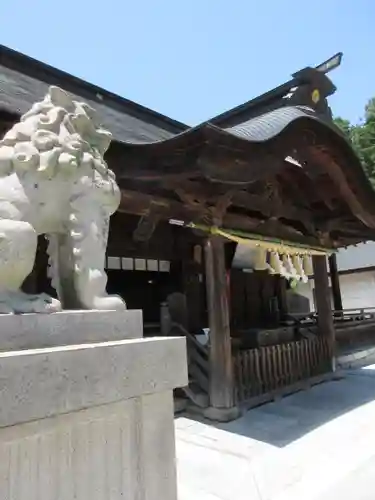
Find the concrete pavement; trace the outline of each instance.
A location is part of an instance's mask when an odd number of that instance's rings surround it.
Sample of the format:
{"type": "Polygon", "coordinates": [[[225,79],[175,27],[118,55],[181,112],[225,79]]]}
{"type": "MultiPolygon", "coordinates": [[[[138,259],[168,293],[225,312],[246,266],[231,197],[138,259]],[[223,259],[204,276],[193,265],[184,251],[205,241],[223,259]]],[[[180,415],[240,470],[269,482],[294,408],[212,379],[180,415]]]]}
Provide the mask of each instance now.
{"type": "Polygon", "coordinates": [[[374,500],[375,494],[375,459],[372,458],[360,467],[352,472],[340,482],[335,484],[326,492],[319,496],[317,500],[374,500]]]}
{"type": "Polygon", "coordinates": [[[352,369],[359,368],[363,366],[368,365],[375,363],[375,347],[371,344],[372,345],[358,347],[356,350],[350,349],[346,352],[341,353],[336,360],[336,365],[338,369],[352,369]]]}
{"type": "MultiPolygon", "coordinates": [[[[349,484],[363,492],[367,489],[361,485],[375,468],[375,366],[349,371],[341,380],[328,382],[250,411],[240,419],[231,423],[214,425],[184,417],[176,418],[177,458],[178,462],[179,500],[298,500],[328,500],[336,490],[349,491],[349,484]]],[[[355,495],[356,500],[367,500],[371,497],[355,495]]],[[[347,499],[334,493],[334,498],[347,499]]]]}

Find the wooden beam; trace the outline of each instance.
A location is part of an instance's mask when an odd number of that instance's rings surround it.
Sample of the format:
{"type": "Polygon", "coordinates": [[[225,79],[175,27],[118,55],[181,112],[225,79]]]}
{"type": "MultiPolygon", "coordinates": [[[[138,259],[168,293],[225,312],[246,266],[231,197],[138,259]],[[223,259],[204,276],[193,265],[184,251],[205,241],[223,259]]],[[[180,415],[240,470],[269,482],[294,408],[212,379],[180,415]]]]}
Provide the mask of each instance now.
{"type": "MultiPolygon", "coordinates": [[[[322,244],[319,235],[319,231],[327,233],[340,231],[343,236],[343,244],[345,244],[345,239],[359,235],[358,241],[375,238],[375,230],[364,227],[362,230],[357,219],[352,220],[342,219],[336,215],[331,225],[329,214],[323,218],[305,209],[286,204],[281,207],[277,217],[270,218],[270,213],[274,210],[266,208],[270,203],[265,201],[263,197],[241,191],[219,191],[215,194],[197,183],[197,192],[193,192],[190,180],[179,192],[179,196],[183,201],[133,190],[122,190],[122,198],[119,211],[142,216],[148,213],[153,204],[153,212],[159,214],[161,219],[178,219],[187,222],[203,222],[207,224],[218,224],[219,218],[228,228],[232,228],[254,231],[296,241],[301,234],[299,227],[295,228],[292,224],[293,220],[304,228],[303,240],[313,245],[322,244]],[[259,212],[259,217],[248,215],[233,214],[234,207],[241,207],[253,212],[259,212]],[[203,202],[206,195],[207,203],[203,202]],[[232,212],[227,212],[231,206],[232,212]],[[266,224],[269,219],[270,223],[266,224]],[[285,219],[291,223],[287,223],[285,219]]],[[[168,185],[168,189],[173,189],[172,185],[168,185]]]]}
{"type": "MultiPolygon", "coordinates": [[[[370,240],[375,238],[375,230],[366,228],[355,231],[351,223],[347,230],[344,221],[340,227],[340,231],[332,237],[328,231],[322,232],[316,231],[314,235],[308,234],[304,235],[292,226],[276,219],[257,218],[252,215],[242,215],[235,213],[233,211],[224,213],[222,220],[223,227],[257,233],[266,236],[270,236],[314,246],[343,246],[362,242],[366,234],[370,240]],[[337,245],[333,245],[333,241],[337,241],[337,245]]],[[[209,224],[214,223],[215,206],[202,206],[198,204],[185,204],[170,198],[162,197],[136,191],[122,190],[122,197],[119,212],[142,216],[149,214],[151,206],[154,214],[162,220],[177,219],[187,223],[191,222],[209,224]]],[[[222,201],[224,207],[230,201],[218,198],[218,207],[222,201]]],[[[230,203],[235,205],[231,198],[230,203]]]]}
{"type": "Polygon", "coordinates": [[[323,336],[327,339],[331,361],[331,366],[334,370],[335,342],[335,331],[334,327],[331,303],[331,292],[330,294],[327,266],[327,260],[325,256],[313,256],[313,266],[314,274],[315,292],[316,306],[318,317],[318,329],[319,335],[323,336]]]}
{"type": "Polygon", "coordinates": [[[339,277],[336,254],[331,254],[328,260],[330,272],[331,283],[334,305],[334,310],[338,312],[342,312],[343,308],[341,292],[340,287],[339,277]]]}
{"type": "MultiPolygon", "coordinates": [[[[192,222],[199,223],[212,220],[211,206],[205,208],[198,204],[194,205],[184,205],[183,203],[167,198],[160,197],[135,191],[122,190],[122,197],[119,211],[122,212],[141,216],[148,213],[152,203],[155,211],[159,214],[160,218],[165,220],[174,219],[180,220],[187,223],[192,222]]],[[[222,221],[223,227],[258,233],[262,235],[275,237],[296,242],[299,242],[314,246],[320,246],[320,242],[318,238],[298,234],[297,230],[273,219],[269,228],[265,223],[267,218],[260,219],[247,215],[241,215],[231,212],[227,212],[223,217],[222,221]]]]}
{"type": "Polygon", "coordinates": [[[187,206],[180,202],[174,200],[136,191],[125,190],[121,190],[121,201],[119,211],[122,212],[141,216],[147,214],[152,206],[154,211],[159,213],[161,219],[176,219],[188,222],[203,212],[200,206],[187,206]]]}
{"type": "Polygon", "coordinates": [[[234,405],[233,371],[231,346],[229,312],[227,281],[225,265],[224,243],[221,238],[213,236],[207,239],[205,243],[206,280],[207,294],[207,302],[209,319],[210,337],[210,350],[209,354],[210,366],[210,379],[209,392],[210,406],[217,409],[231,409],[234,405]]]}
{"type": "Polygon", "coordinates": [[[172,182],[167,182],[165,185],[166,189],[179,190],[178,194],[183,193],[191,199],[201,202],[205,201],[209,204],[215,204],[217,200],[229,191],[231,199],[231,203],[236,206],[259,212],[268,217],[277,213],[278,217],[293,220],[299,220],[303,223],[312,224],[312,212],[302,207],[297,207],[293,205],[287,200],[283,199],[281,206],[276,206],[266,197],[258,194],[250,193],[242,189],[233,189],[233,187],[225,186],[225,191],[214,184],[204,184],[194,181],[187,180],[181,185],[181,181],[177,184],[172,182]]]}
{"type": "MultiPolygon", "coordinates": [[[[206,185],[191,181],[185,181],[182,188],[180,181],[177,188],[173,187],[173,183],[167,182],[166,187],[170,189],[174,189],[183,202],[193,205],[204,207],[210,205],[220,206],[222,203],[226,208],[220,212],[222,218],[230,205],[232,205],[262,214],[266,218],[272,217],[276,219],[286,219],[290,221],[297,221],[304,227],[305,231],[309,236],[314,235],[316,229],[313,219],[314,214],[310,211],[302,207],[296,207],[280,197],[271,199],[263,195],[252,194],[242,189],[231,189],[224,192],[213,184],[206,185]]],[[[221,217],[213,215],[216,220],[221,217]]]]}

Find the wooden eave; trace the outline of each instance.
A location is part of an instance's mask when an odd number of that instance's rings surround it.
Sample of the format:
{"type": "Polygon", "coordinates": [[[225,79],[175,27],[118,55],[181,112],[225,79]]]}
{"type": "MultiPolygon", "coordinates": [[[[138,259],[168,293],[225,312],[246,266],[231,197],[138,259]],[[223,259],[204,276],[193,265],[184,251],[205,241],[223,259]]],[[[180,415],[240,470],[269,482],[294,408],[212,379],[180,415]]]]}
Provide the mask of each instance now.
{"type": "Polygon", "coordinates": [[[291,106],[275,110],[236,126],[222,129],[210,123],[205,123],[167,140],[143,144],[113,144],[108,153],[107,160],[116,173],[123,193],[121,210],[143,216],[152,212],[162,219],[179,219],[189,222],[219,223],[227,228],[255,231],[266,236],[282,237],[290,240],[337,247],[375,238],[375,195],[353,150],[340,131],[330,122],[321,118],[314,110],[303,106],[291,106]],[[294,164],[284,160],[288,155],[297,160],[294,164]]]}

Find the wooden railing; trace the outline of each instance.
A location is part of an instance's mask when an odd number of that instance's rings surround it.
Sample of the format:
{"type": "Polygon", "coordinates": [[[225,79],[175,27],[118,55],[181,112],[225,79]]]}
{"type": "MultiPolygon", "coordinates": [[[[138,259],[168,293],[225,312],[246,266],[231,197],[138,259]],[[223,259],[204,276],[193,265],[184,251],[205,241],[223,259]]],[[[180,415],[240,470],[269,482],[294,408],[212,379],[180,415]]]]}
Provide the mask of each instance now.
{"type": "Polygon", "coordinates": [[[236,398],[239,403],[245,402],[253,398],[294,384],[298,382],[324,373],[330,370],[330,362],[331,358],[330,351],[327,341],[321,337],[316,337],[312,339],[304,339],[299,341],[247,350],[241,350],[235,353],[233,358],[235,381],[235,392],[236,398]]]}
{"type": "Polygon", "coordinates": [[[345,309],[342,311],[333,311],[335,320],[335,322],[339,322],[343,321],[345,322],[350,321],[354,321],[375,320],[375,308],[355,308],[351,309],[345,309]]]}
{"type": "MultiPolygon", "coordinates": [[[[370,307],[366,308],[357,308],[345,309],[341,311],[337,311],[333,310],[332,313],[335,324],[338,323],[349,321],[375,320],[375,307],[370,307]]],[[[309,312],[307,313],[295,313],[289,315],[289,319],[294,321],[296,325],[300,325],[311,324],[316,323],[317,319],[317,312],[309,312]]]]}
{"type": "Polygon", "coordinates": [[[188,333],[186,336],[188,360],[188,364],[189,380],[197,385],[204,394],[208,394],[209,388],[209,352],[207,347],[200,344],[192,334],[188,333]]]}
{"type": "Polygon", "coordinates": [[[175,330],[186,337],[187,354],[188,362],[189,390],[186,391],[187,394],[193,401],[198,394],[206,396],[203,403],[200,397],[200,403],[195,402],[200,406],[206,405],[205,399],[208,399],[209,385],[209,348],[198,341],[195,336],[185,329],[181,324],[173,322],[171,331],[175,330]]]}

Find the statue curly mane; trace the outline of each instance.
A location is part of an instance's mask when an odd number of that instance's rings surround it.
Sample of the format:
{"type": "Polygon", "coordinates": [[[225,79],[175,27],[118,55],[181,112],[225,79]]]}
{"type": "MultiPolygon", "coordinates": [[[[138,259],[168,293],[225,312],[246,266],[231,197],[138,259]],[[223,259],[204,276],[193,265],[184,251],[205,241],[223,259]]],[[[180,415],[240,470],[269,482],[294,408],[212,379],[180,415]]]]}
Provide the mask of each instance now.
{"type": "Polygon", "coordinates": [[[101,127],[98,122],[95,110],[85,103],[76,102],[64,91],[57,87],[51,86],[44,100],[34,104],[30,110],[20,118],[20,122],[13,126],[0,142],[0,176],[4,177],[15,172],[20,176],[30,172],[47,179],[58,177],[79,177],[81,173],[88,168],[97,172],[101,176],[114,178],[113,174],[108,168],[103,158],[104,154],[108,148],[112,137],[110,132],[101,127]]]}
{"type": "Polygon", "coordinates": [[[25,298],[20,288],[25,278],[32,270],[37,244],[37,235],[43,234],[48,238],[49,274],[64,306],[73,308],[122,309],[126,306],[121,298],[108,296],[106,292],[106,277],[104,263],[110,217],[118,208],[120,201],[120,193],[114,174],[107,166],[104,155],[110,144],[112,135],[99,125],[95,110],[85,103],[77,102],[62,89],[51,86],[43,101],[36,103],[4,137],[0,142],[0,187],[5,195],[0,204],[0,232],[2,236],[2,247],[0,241],[0,281],[3,288],[0,292],[0,312],[17,311],[25,312],[58,310],[60,303],[55,301],[53,306],[42,297],[25,298]]]}

